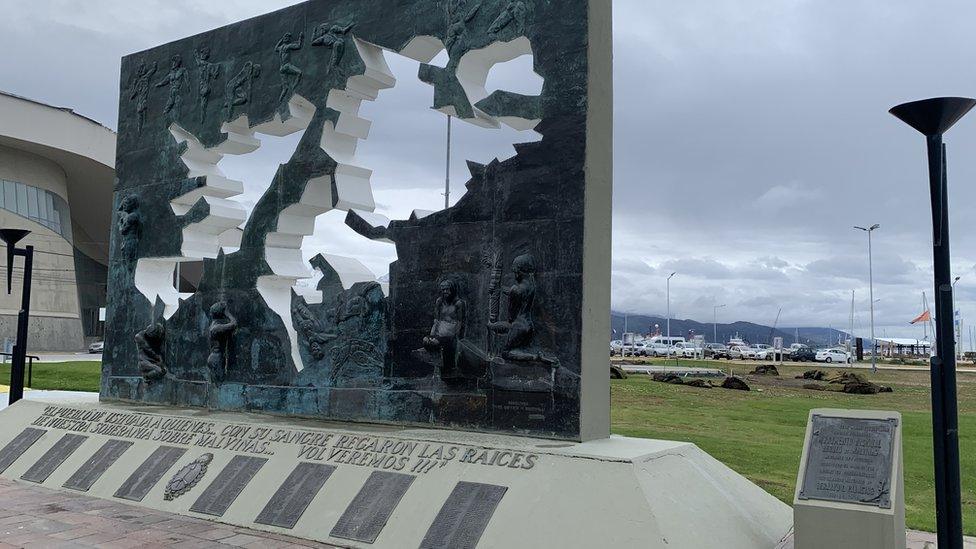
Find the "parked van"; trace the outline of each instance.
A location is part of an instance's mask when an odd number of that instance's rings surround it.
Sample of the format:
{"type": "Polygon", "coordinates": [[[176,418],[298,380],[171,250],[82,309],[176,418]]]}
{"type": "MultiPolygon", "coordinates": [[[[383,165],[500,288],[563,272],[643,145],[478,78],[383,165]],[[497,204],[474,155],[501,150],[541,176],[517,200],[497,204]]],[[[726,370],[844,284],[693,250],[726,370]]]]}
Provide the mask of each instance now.
{"type": "Polygon", "coordinates": [[[680,343],[685,343],[686,341],[685,337],[675,336],[653,336],[649,341],[649,343],[656,344],[661,344],[670,347],[674,346],[680,343]]]}

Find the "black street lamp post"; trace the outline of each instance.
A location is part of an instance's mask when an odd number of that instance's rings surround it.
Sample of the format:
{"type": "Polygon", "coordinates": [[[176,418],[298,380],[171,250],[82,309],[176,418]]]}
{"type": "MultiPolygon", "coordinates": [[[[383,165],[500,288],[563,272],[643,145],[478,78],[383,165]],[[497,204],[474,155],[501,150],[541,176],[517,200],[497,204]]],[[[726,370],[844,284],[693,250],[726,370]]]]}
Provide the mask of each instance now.
{"type": "Polygon", "coordinates": [[[16,248],[16,244],[31,231],[20,229],[0,229],[0,238],[6,243],[7,253],[7,271],[8,295],[12,290],[12,279],[15,256],[19,255],[25,258],[21,309],[18,314],[17,338],[13,351],[9,397],[8,404],[13,404],[23,398],[30,300],[33,253],[33,246],[27,246],[23,248],[16,248]]]}
{"type": "Polygon", "coordinates": [[[976,104],[976,99],[947,97],[929,99],[902,104],[891,109],[890,113],[926,136],[933,224],[934,279],[936,294],[936,354],[931,359],[931,382],[938,546],[947,549],[963,549],[961,505],[961,489],[958,432],[955,347],[953,322],[954,317],[950,262],[946,161],[946,151],[942,135],[976,104]]]}

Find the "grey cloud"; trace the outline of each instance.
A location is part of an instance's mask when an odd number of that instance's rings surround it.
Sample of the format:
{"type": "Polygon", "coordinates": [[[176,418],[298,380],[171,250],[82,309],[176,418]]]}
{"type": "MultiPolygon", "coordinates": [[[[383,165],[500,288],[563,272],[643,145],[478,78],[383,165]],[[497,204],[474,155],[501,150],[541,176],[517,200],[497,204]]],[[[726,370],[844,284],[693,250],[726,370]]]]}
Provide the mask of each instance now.
{"type": "MultiPolygon", "coordinates": [[[[976,6],[966,0],[935,0],[929,3],[852,0],[841,2],[744,2],[740,0],[615,0],[615,152],[613,304],[616,309],[661,314],[666,308],[663,278],[670,268],[681,272],[672,282],[672,310],[691,318],[710,319],[712,303],[728,303],[723,317],[769,323],[783,307],[782,325],[847,325],[853,288],[858,322],[867,325],[866,240],[852,225],[882,224],[874,239],[877,324],[892,335],[921,333],[906,323],[921,310],[921,291],[931,292],[931,222],[922,138],[886,113],[900,101],[937,95],[972,95],[971,22],[976,6]]],[[[37,0],[5,3],[0,28],[0,48],[11,54],[0,57],[0,89],[69,107],[113,127],[117,116],[119,59],[126,54],[297,2],[293,0],[183,0],[101,1],[37,0]]],[[[373,174],[378,201],[398,213],[414,207],[438,208],[444,173],[444,117],[429,110],[432,90],[416,80],[416,63],[389,56],[401,82],[362,109],[375,122],[371,136],[360,149],[373,174]]],[[[976,234],[966,226],[976,215],[976,165],[965,153],[976,146],[976,121],[966,118],[948,135],[953,253],[960,280],[957,307],[976,316],[976,276],[969,267],[976,262],[976,234]]],[[[534,137],[509,131],[489,132],[457,123],[451,175],[459,192],[467,178],[466,158],[482,162],[512,154],[511,143],[534,137]]],[[[313,236],[311,248],[363,253],[370,266],[380,270],[392,252],[363,247],[346,233],[313,236]]],[[[270,177],[281,154],[271,146],[261,155],[240,162],[250,190],[270,177]]],[[[518,87],[519,74],[500,74],[500,86],[518,87]]]]}

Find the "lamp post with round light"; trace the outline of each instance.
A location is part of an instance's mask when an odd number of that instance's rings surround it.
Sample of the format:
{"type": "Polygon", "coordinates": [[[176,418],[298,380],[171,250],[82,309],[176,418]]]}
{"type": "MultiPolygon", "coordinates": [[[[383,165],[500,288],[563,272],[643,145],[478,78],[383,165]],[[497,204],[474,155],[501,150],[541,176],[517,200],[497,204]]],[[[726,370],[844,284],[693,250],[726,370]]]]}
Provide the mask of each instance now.
{"type": "Polygon", "coordinates": [[[874,230],[880,228],[880,224],[875,224],[867,228],[856,226],[853,228],[861,230],[867,233],[868,239],[869,265],[869,283],[870,305],[870,324],[872,348],[872,372],[877,372],[876,355],[877,346],[875,342],[874,321],[873,275],[872,239],[871,237],[874,230]]]}
{"type": "Polygon", "coordinates": [[[892,108],[890,113],[923,134],[926,140],[933,227],[933,257],[936,310],[936,354],[931,359],[931,386],[936,505],[936,523],[938,535],[938,547],[946,549],[963,549],[960,464],[959,459],[955,346],[953,334],[953,294],[950,263],[946,153],[942,135],[976,105],[976,99],[956,97],[942,97],[906,103],[892,108]]]}

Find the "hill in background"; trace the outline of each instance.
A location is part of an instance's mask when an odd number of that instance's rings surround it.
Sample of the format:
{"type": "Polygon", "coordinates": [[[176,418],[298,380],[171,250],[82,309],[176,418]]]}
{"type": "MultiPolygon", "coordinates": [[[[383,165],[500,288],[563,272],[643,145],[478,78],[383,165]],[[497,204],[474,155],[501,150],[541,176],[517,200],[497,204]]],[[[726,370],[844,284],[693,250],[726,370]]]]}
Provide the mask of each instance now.
{"type": "MultiPolygon", "coordinates": [[[[716,327],[718,341],[726,342],[733,337],[739,337],[751,343],[762,343],[771,344],[774,337],[783,337],[785,346],[797,342],[818,347],[836,345],[839,337],[846,340],[846,333],[835,329],[818,327],[778,328],[774,330],[769,326],[740,321],[732,323],[718,323],[716,327]]],[[[690,339],[694,335],[704,335],[706,340],[710,342],[714,340],[712,323],[703,323],[688,319],[678,319],[672,318],[670,334],[674,336],[682,336],[690,339]]],[[[644,335],[653,334],[657,324],[661,333],[666,334],[667,319],[659,316],[639,315],[626,315],[627,330],[644,335]]],[[[624,332],[625,322],[625,314],[612,312],[611,319],[612,339],[619,339],[624,332]]]]}

